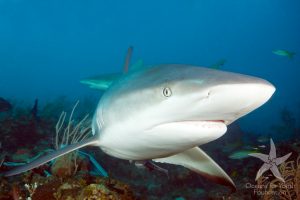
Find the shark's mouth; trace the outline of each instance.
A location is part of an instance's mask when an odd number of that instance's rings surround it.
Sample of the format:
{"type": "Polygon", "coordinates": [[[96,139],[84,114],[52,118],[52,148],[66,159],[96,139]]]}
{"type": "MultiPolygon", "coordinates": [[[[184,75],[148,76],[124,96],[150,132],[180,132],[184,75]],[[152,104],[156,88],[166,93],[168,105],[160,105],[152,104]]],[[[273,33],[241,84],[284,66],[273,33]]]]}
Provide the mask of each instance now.
{"type": "Polygon", "coordinates": [[[161,129],[161,128],[165,129],[169,129],[171,130],[175,128],[175,129],[187,131],[195,131],[199,130],[204,131],[210,131],[214,130],[218,132],[226,132],[227,128],[226,121],[222,120],[183,120],[179,121],[168,122],[160,124],[159,124],[153,127],[152,129],[161,129]]]}
{"type": "Polygon", "coordinates": [[[227,126],[224,120],[182,120],[180,121],[176,121],[159,124],[155,126],[150,129],[147,129],[147,132],[149,132],[153,135],[154,134],[161,138],[161,143],[163,140],[167,141],[166,144],[170,140],[179,145],[186,146],[200,145],[214,140],[220,137],[227,132],[227,126]]]}
{"type": "Polygon", "coordinates": [[[183,126],[191,128],[195,128],[195,129],[199,128],[204,129],[222,129],[227,126],[226,125],[224,121],[225,120],[205,120],[197,121],[191,120],[188,120],[184,121],[179,121],[171,122],[164,125],[170,124],[169,125],[173,124],[177,124],[177,126],[183,126]]]}

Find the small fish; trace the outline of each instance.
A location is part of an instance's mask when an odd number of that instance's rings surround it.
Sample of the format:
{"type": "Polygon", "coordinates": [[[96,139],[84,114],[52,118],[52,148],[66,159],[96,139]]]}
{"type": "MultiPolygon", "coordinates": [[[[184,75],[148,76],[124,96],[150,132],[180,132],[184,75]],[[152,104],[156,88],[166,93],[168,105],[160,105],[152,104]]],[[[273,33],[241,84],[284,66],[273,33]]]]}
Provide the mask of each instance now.
{"type": "Polygon", "coordinates": [[[280,56],[285,56],[289,58],[290,59],[292,59],[294,57],[295,53],[293,52],[291,52],[286,50],[276,49],[278,50],[273,50],[272,53],[273,53],[280,56]]]}
{"type": "Polygon", "coordinates": [[[234,159],[243,159],[249,157],[249,154],[254,153],[258,153],[259,151],[255,149],[251,150],[243,150],[237,151],[233,153],[229,156],[229,158],[234,159]]]}
{"type": "Polygon", "coordinates": [[[262,148],[266,148],[266,145],[260,145],[257,147],[262,148]]]}
{"type": "Polygon", "coordinates": [[[243,146],[243,142],[242,141],[238,141],[236,142],[227,144],[226,143],[222,149],[222,152],[227,153],[234,151],[234,150],[242,147],[243,146]]]}
{"type": "Polygon", "coordinates": [[[11,110],[12,106],[8,101],[0,97],[0,112],[5,112],[11,110]]]}
{"type": "Polygon", "coordinates": [[[242,147],[244,148],[242,149],[247,150],[256,150],[259,148],[255,147],[254,147],[250,145],[247,145],[242,147]]]}

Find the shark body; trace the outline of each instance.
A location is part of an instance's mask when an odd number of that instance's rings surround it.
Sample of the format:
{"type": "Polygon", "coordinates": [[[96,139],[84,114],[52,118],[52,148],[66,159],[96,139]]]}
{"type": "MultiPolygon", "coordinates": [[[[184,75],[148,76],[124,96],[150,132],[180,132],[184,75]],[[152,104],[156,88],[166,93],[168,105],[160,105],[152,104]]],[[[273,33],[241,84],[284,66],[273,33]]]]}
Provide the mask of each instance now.
{"type": "Polygon", "coordinates": [[[227,130],[227,125],[254,110],[263,104],[271,97],[275,90],[274,86],[269,82],[259,78],[228,72],[188,65],[174,65],[162,65],[130,71],[111,83],[101,98],[93,118],[92,127],[94,136],[78,143],[71,145],[45,156],[26,165],[6,172],[4,176],[11,176],[29,170],[74,150],[90,145],[99,146],[105,153],[121,159],[142,161],[147,160],[152,160],[156,162],[174,164],[183,166],[200,174],[218,183],[234,187],[234,183],[218,164],[213,161],[206,153],[201,150],[198,146],[214,140],[222,136],[227,130]]]}

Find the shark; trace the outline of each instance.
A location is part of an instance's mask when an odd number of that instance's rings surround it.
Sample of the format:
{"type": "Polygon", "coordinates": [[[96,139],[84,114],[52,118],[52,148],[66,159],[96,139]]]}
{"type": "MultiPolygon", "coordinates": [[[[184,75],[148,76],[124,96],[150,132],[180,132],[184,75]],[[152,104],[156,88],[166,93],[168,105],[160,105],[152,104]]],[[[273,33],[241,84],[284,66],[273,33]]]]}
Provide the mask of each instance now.
{"type": "Polygon", "coordinates": [[[92,120],[92,128],[93,136],[89,138],[62,148],[37,159],[23,166],[17,167],[9,171],[4,172],[4,176],[16,175],[32,169],[68,153],[87,146],[97,146],[108,155],[121,159],[143,163],[164,163],[183,166],[216,183],[235,188],[234,182],[220,166],[207,154],[199,146],[214,141],[226,133],[228,125],[261,106],[269,100],[275,91],[275,87],[269,82],[260,78],[197,66],[178,64],[164,64],[149,67],[145,67],[127,71],[107,86],[104,93],[100,99],[92,120]]]}

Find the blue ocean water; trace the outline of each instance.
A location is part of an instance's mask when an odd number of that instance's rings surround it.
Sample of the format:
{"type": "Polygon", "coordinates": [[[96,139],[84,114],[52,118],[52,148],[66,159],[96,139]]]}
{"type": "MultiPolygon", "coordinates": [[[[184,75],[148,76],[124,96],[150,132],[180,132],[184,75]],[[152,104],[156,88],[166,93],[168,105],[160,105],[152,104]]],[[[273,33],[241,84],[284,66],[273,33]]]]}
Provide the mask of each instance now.
{"type": "Polygon", "coordinates": [[[173,63],[209,66],[221,59],[226,59],[226,63],[220,69],[260,77],[269,81],[275,85],[276,91],[272,99],[260,108],[239,120],[242,128],[254,134],[270,133],[270,127],[280,123],[280,111],[285,108],[292,112],[298,127],[300,126],[300,36],[300,0],[248,0],[243,1],[233,0],[224,1],[216,0],[188,0],[142,1],[134,0],[124,1],[120,0],[104,1],[91,0],[87,1],[71,0],[62,1],[52,0],[39,1],[9,0],[0,0],[0,96],[11,101],[21,101],[31,105],[37,97],[42,105],[60,96],[65,96],[73,101],[87,97],[99,99],[102,93],[97,90],[93,90],[78,82],[83,78],[101,74],[121,72],[123,67],[125,55],[128,47],[134,46],[132,62],[141,58],[146,65],[173,63]],[[284,49],[296,53],[293,59],[273,54],[273,49],[284,49]]]}

